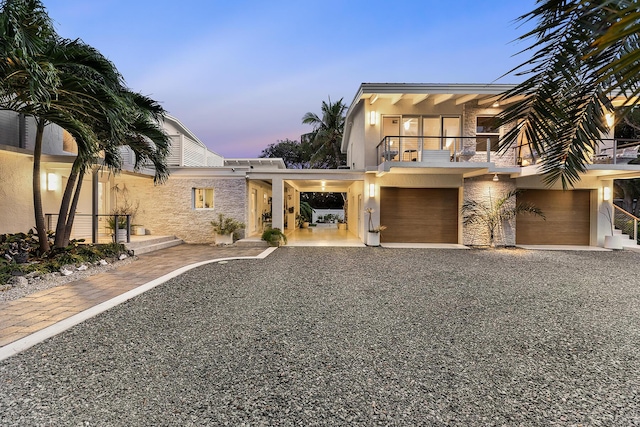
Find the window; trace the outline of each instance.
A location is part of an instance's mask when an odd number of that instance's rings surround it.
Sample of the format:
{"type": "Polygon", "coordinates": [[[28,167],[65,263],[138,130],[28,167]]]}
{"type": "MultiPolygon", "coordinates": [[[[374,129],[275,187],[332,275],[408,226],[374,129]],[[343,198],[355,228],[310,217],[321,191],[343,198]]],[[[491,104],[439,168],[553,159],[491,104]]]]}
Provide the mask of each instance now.
{"type": "Polygon", "coordinates": [[[461,132],[461,121],[460,116],[383,116],[383,137],[389,137],[389,148],[393,150],[400,150],[400,160],[415,159],[417,150],[448,150],[453,152],[461,146],[460,138],[461,132]],[[392,136],[401,138],[390,138],[392,136]],[[398,139],[400,143],[398,147],[398,139]]]}
{"type": "Polygon", "coordinates": [[[499,138],[499,129],[496,123],[495,117],[478,116],[476,119],[476,151],[487,152],[487,139],[490,139],[490,151],[497,151],[499,138]]]}
{"type": "Polygon", "coordinates": [[[213,188],[194,188],[194,209],[214,209],[214,192],[213,188]]]}

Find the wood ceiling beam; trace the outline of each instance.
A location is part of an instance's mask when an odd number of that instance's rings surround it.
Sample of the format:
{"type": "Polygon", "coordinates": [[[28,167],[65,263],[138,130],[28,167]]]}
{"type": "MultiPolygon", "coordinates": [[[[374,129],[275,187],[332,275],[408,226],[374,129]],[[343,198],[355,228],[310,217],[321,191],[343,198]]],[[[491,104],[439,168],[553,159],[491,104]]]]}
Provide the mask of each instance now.
{"type": "Polygon", "coordinates": [[[440,94],[433,97],[433,105],[437,105],[446,101],[452,98],[453,98],[454,94],[440,94]]]}
{"type": "Polygon", "coordinates": [[[412,105],[416,105],[421,102],[425,100],[429,97],[429,94],[421,94],[423,95],[418,95],[414,96],[413,100],[412,105]]]}
{"type": "Polygon", "coordinates": [[[456,99],[455,102],[456,105],[460,105],[470,101],[477,98],[480,95],[476,94],[467,94],[469,95],[464,95],[456,99]]]}

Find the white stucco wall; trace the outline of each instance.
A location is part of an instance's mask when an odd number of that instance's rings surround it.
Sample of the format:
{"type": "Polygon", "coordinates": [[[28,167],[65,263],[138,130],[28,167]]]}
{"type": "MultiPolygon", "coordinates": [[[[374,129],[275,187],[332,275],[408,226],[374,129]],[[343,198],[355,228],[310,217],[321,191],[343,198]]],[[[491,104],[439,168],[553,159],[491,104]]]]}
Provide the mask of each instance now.
{"type": "Polygon", "coordinates": [[[0,151],[0,202],[0,233],[6,233],[25,232],[35,224],[33,207],[32,186],[32,169],[33,165],[31,157],[4,151],[0,151]]]}

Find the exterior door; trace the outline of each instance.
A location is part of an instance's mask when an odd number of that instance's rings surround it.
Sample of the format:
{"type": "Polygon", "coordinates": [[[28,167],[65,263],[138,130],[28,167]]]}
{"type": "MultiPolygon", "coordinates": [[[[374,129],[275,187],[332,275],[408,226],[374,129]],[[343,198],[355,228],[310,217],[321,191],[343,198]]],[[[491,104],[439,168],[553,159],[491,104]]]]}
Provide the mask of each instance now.
{"type": "Polygon", "coordinates": [[[408,188],[382,187],[380,191],[381,198],[380,211],[380,224],[388,228],[381,233],[381,242],[410,243],[458,243],[458,188],[408,188]]]}
{"type": "Polygon", "coordinates": [[[249,214],[250,221],[250,230],[252,234],[257,232],[258,221],[257,204],[257,189],[251,189],[250,210],[250,216],[249,214]]]}
{"type": "Polygon", "coordinates": [[[534,245],[590,245],[590,190],[572,190],[568,191],[554,190],[527,190],[517,195],[517,201],[531,203],[540,209],[547,219],[545,220],[537,216],[523,214],[516,217],[516,243],[534,245]]]}

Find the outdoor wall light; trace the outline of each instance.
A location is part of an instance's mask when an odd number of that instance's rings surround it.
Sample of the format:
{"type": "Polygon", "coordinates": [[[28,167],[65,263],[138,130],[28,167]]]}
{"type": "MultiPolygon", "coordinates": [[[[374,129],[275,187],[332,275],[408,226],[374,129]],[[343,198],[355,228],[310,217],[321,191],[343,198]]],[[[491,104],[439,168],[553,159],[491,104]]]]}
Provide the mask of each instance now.
{"type": "Polygon", "coordinates": [[[606,122],[608,127],[610,128],[613,126],[614,122],[614,115],[610,113],[607,113],[605,116],[606,122]]]}
{"type": "Polygon", "coordinates": [[[369,197],[375,197],[375,184],[369,184],[369,197]]]}
{"type": "Polygon", "coordinates": [[[611,197],[611,188],[607,186],[603,187],[603,197],[604,201],[609,201],[611,197]]]}
{"type": "Polygon", "coordinates": [[[499,178],[497,174],[494,174],[494,177],[492,178],[493,182],[498,182],[499,180],[499,178]]]}
{"type": "Polygon", "coordinates": [[[375,125],[377,117],[376,112],[375,110],[371,110],[369,114],[370,118],[369,116],[370,121],[370,125],[375,125]]]}
{"type": "Polygon", "coordinates": [[[48,173],[47,176],[47,190],[50,191],[56,191],[58,188],[59,183],[58,176],[54,173],[48,173]]]}

